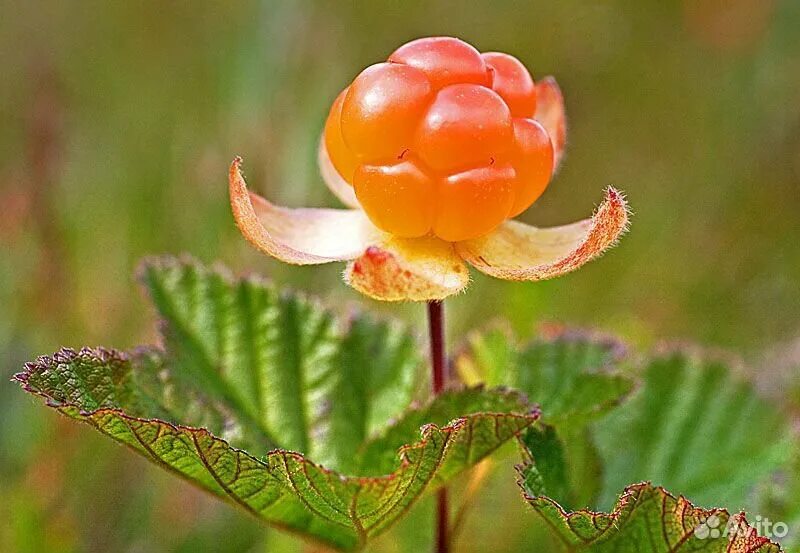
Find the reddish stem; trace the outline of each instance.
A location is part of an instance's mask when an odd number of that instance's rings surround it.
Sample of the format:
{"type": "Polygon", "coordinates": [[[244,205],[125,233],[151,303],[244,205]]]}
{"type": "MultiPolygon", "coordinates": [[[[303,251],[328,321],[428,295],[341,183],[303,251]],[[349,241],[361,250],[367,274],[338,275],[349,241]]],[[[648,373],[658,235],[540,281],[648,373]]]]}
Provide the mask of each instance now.
{"type": "Polygon", "coordinates": [[[428,301],[428,311],[432,375],[432,390],[434,395],[440,394],[445,388],[447,376],[446,373],[446,362],[444,340],[444,322],[443,303],[440,301],[428,301]]]}
{"type": "MultiPolygon", "coordinates": [[[[432,377],[432,391],[435,396],[443,392],[447,384],[447,369],[444,339],[444,322],[443,303],[439,301],[428,301],[428,312],[432,377]]],[[[449,553],[450,549],[449,536],[449,514],[447,489],[443,486],[437,493],[435,553],[449,553]]]]}
{"type": "Polygon", "coordinates": [[[437,510],[436,514],[437,520],[435,553],[449,553],[450,549],[449,536],[449,524],[448,497],[447,488],[443,487],[437,492],[437,510]]]}

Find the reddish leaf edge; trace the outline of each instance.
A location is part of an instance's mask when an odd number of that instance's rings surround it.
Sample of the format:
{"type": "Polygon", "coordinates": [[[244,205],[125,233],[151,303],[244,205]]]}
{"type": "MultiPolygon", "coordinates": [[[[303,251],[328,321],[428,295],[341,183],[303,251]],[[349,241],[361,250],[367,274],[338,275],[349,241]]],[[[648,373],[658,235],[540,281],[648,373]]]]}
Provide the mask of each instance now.
{"type": "MultiPolygon", "coordinates": [[[[404,445],[397,450],[398,460],[392,473],[376,476],[347,476],[310,460],[303,453],[279,448],[271,450],[260,458],[245,450],[233,446],[207,429],[190,426],[157,418],[138,417],[127,414],[124,409],[116,407],[101,407],[86,410],[74,402],[60,400],[31,384],[30,379],[35,372],[51,369],[56,365],[73,361],[80,355],[95,356],[103,362],[129,362],[138,351],[149,349],[144,345],[128,353],[119,350],[100,347],[93,348],[85,347],[80,349],[62,348],[50,356],[40,356],[34,361],[26,363],[23,370],[12,377],[11,381],[17,382],[28,393],[43,400],[45,404],[63,415],[98,429],[93,422],[94,416],[114,415],[127,422],[156,425],[187,434],[197,443],[197,439],[209,439],[261,466],[270,476],[274,475],[268,463],[270,459],[279,458],[284,461],[289,458],[348,484],[366,487],[373,485],[388,485],[412,465],[411,455],[415,452],[424,450],[433,435],[440,433],[446,441],[439,464],[447,458],[450,440],[475,417],[507,417],[522,421],[518,430],[513,435],[517,437],[540,417],[539,409],[533,408],[526,414],[516,413],[475,413],[457,418],[445,425],[425,424],[420,429],[420,439],[404,445]],[[78,416],[70,415],[69,410],[75,411],[78,416]]],[[[186,476],[168,464],[149,456],[123,441],[104,433],[115,441],[122,444],[191,484],[215,497],[244,510],[255,517],[263,524],[279,528],[309,542],[344,551],[352,548],[337,545],[270,519],[263,518],[259,513],[230,494],[221,495],[186,476]]],[[[435,489],[436,470],[426,479],[419,498],[435,489]]],[[[493,392],[515,395],[522,405],[527,405],[524,395],[510,389],[496,388],[493,392]]],[[[401,518],[416,503],[416,499],[399,510],[394,520],[401,518]]],[[[355,549],[361,549],[366,543],[369,536],[364,530],[355,549]]],[[[411,403],[403,413],[420,407],[418,403],[411,403]]],[[[487,457],[503,444],[499,444],[485,453],[487,457]]],[[[378,527],[375,535],[386,529],[378,527]]],[[[436,399],[431,397],[423,406],[436,399]]],[[[283,485],[282,479],[273,476],[283,485]]],[[[473,389],[483,389],[479,386],[473,389]]]]}
{"type": "MultiPolygon", "coordinates": [[[[84,347],[79,350],[67,347],[63,347],[50,356],[40,356],[34,361],[25,363],[24,370],[13,375],[10,380],[19,384],[28,393],[44,400],[45,405],[60,411],[71,408],[77,410],[78,414],[83,417],[106,414],[114,414],[132,422],[163,424],[175,430],[207,436],[224,443],[233,451],[242,453],[268,468],[262,459],[245,450],[233,446],[204,427],[194,427],[157,418],[138,417],[127,414],[124,409],[115,407],[102,407],[88,410],[73,402],[60,401],[43,391],[32,386],[29,381],[33,373],[72,361],[82,354],[94,356],[105,362],[130,362],[132,355],[120,350],[102,347],[84,347]]],[[[540,418],[541,412],[534,405],[528,413],[475,413],[459,417],[442,426],[431,423],[423,425],[420,429],[421,439],[415,442],[401,446],[398,451],[402,468],[408,464],[407,452],[421,449],[425,446],[429,435],[437,430],[445,434],[452,434],[462,428],[471,418],[479,416],[508,416],[533,423],[540,418]]],[[[284,454],[303,459],[329,474],[340,474],[310,460],[303,453],[282,448],[276,448],[267,452],[264,457],[274,454],[284,454]]],[[[396,477],[397,470],[389,474],[380,476],[343,476],[347,480],[366,483],[380,482],[396,477]]],[[[398,421],[408,412],[424,408],[436,398],[431,398],[425,402],[412,402],[398,417],[398,421]]],[[[507,387],[491,388],[493,392],[516,396],[522,402],[526,401],[524,395],[507,387]]],[[[381,435],[397,423],[395,420],[382,431],[381,435]]],[[[477,386],[472,389],[484,389],[484,386],[477,386]]],[[[142,345],[143,350],[148,348],[142,345]]]]}
{"type": "MultiPolygon", "coordinates": [[[[556,509],[561,517],[569,524],[569,516],[584,515],[593,518],[605,518],[613,521],[606,529],[619,527],[617,523],[629,501],[636,500],[641,491],[652,489],[662,494],[665,499],[669,499],[685,506],[703,511],[704,516],[723,515],[733,520],[737,527],[743,525],[749,529],[746,539],[754,539],[756,543],[747,548],[746,552],[754,552],[765,546],[774,546],[780,552],[784,551],[782,546],[766,537],[758,535],[755,529],[748,522],[744,510],[732,515],[728,509],[719,507],[713,508],[706,508],[698,507],[682,494],[675,495],[661,485],[654,485],[649,481],[643,481],[626,486],[609,512],[598,511],[586,508],[573,511],[567,511],[555,500],[546,496],[537,496],[529,494],[525,489],[523,472],[531,463],[525,463],[514,466],[519,476],[517,483],[522,492],[523,499],[530,504],[532,509],[550,526],[552,525],[539,511],[532,502],[541,501],[546,502],[556,509]]],[[[732,549],[736,535],[732,533],[727,550],[733,553],[740,551],[732,549]]],[[[553,527],[553,531],[559,539],[563,539],[553,527]]],[[[585,543],[588,547],[591,542],[585,543]]]]}

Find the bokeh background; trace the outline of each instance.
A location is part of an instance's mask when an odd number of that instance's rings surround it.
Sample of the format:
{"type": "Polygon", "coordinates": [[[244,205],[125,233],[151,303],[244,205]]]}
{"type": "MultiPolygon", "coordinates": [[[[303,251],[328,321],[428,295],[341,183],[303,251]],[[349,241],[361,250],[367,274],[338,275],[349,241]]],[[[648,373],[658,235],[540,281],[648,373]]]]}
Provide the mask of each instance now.
{"type": "MultiPolygon", "coordinates": [[[[7,380],[25,361],[63,346],[102,345],[124,348],[156,339],[152,316],[131,276],[143,255],[186,252],[204,261],[220,260],[238,272],[257,271],[293,288],[311,291],[340,306],[363,304],[419,324],[421,308],[372,304],[341,284],[338,267],[287,268],[254,253],[236,231],[227,204],[226,169],[234,154],[243,155],[251,187],[286,205],[337,205],[315,169],[315,148],[328,107],[337,93],[365,66],[386,57],[397,45],[421,35],[457,35],[483,50],[501,50],[517,55],[537,77],[554,74],[565,92],[570,128],[566,162],[549,190],[522,218],[539,226],[569,222],[589,215],[608,183],[625,190],[633,208],[632,231],[613,252],[573,275],[540,284],[506,283],[477,276],[469,293],[450,301],[450,342],[495,316],[508,319],[519,333],[526,334],[540,321],[561,321],[608,330],[645,349],[666,338],[727,350],[745,361],[764,390],[793,407],[800,402],[793,372],[800,357],[800,4],[797,0],[407,1],[260,0],[229,2],[78,2],[47,0],[0,0],[0,495],[0,551],[8,552],[312,551],[205,496],[103,438],[44,409],[7,380]]],[[[471,514],[458,548],[465,551],[524,551],[529,538],[508,463],[487,497],[471,514]]],[[[408,550],[408,543],[426,544],[430,530],[426,508],[374,545],[374,551],[408,550]]]]}

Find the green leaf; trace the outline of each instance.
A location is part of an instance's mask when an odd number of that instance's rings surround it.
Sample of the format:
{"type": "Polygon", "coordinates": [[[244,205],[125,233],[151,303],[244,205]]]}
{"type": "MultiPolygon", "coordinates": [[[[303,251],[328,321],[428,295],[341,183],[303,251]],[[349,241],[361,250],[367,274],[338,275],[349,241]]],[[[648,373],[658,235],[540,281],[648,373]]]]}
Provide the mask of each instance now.
{"type": "MultiPolygon", "coordinates": [[[[457,366],[463,379],[469,383],[481,382],[491,385],[508,385],[525,393],[532,402],[541,406],[543,420],[556,428],[550,430],[554,446],[556,441],[555,429],[560,436],[559,447],[560,455],[567,459],[567,467],[562,472],[563,482],[547,484],[548,494],[567,506],[593,504],[600,489],[598,453],[587,424],[597,419],[619,404],[633,389],[633,380],[614,370],[623,358],[624,349],[619,342],[580,331],[562,331],[538,338],[524,345],[518,345],[509,332],[496,328],[483,333],[475,333],[470,337],[468,350],[459,357],[457,366]]],[[[523,436],[523,440],[538,443],[544,430],[529,430],[533,435],[529,437],[523,436]]]]}
{"type": "Polygon", "coordinates": [[[605,479],[601,505],[611,505],[615,492],[631,481],[649,480],[668,488],[679,490],[698,503],[746,506],[755,485],[787,462],[791,454],[793,442],[787,422],[776,407],[758,396],[752,385],[733,376],[725,364],[699,361],[679,351],[653,359],[644,369],[642,386],[631,399],[599,424],[596,433],[600,450],[605,463],[605,479]]]}
{"type": "Polygon", "coordinates": [[[537,489],[529,486],[530,482],[536,482],[536,476],[530,474],[534,465],[529,465],[522,469],[520,482],[528,502],[559,538],[567,551],[600,553],[611,552],[617,553],[624,552],[638,553],[642,551],[657,553],[701,552],[716,553],[776,553],[782,550],[780,546],[759,535],[747,522],[743,514],[731,515],[724,509],[704,509],[695,507],[683,497],[675,497],[663,488],[644,483],[627,486],[610,513],[585,510],[567,512],[554,500],[537,494],[537,489]]]}
{"type": "Polygon", "coordinates": [[[524,472],[522,486],[538,496],[547,496],[557,498],[562,498],[568,493],[569,485],[565,450],[564,445],[556,432],[555,428],[549,425],[540,425],[526,429],[520,440],[523,447],[523,453],[528,461],[527,470],[524,472]]]}
{"type": "Polygon", "coordinates": [[[144,264],[141,274],[160,315],[164,349],[142,347],[128,354],[101,349],[65,350],[28,364],[17,377],[27,391],[46,398],[47,404],[128,446],[164,468],[274,524],[339,549],[354,550],[397,520],[429,486],[443,483],[519,433],[535,420],[522,396],[508,391],[472,389],[444,394],[419,409],[406,409],[419,379],[419,360],[413,339],[399,327],[356,314],[345,324],[313,302],[294,295],[283,295],[259,279],[234,280],[222,271],[205,269],[194,263],[163,260],[144,264]]]}
{"type": "MultiPolygon", "coordinates": [[[[175,369],[175,376],[233,409],[251,436],[259,436],[264,444],[301,451],[325,464],[346,470],[358,445],[404,409],[411,399],[420,376],[420,359],[414,339],[397,325],[374,320],[362,314],[354,314],[348,322],[337,321],[331,312],[298,295],[282,294],[258,278],[234,280],[223,270],[209,271],[194,263],[167,259],[144,262],[139,273],[158,311],[168,364],[175,369]]],[[[257,444],[242,443],[248,450],[257,444]]]]}
{"type": "MultiPolygon", "coordinates": [[[[489,392],[479,387],[456,391],[445,392],[434,401],[423,407],[409,410],[398,422],[379,435],[363,444],[358,458],[360,474],[385,474],[395,463],[395,451],[402,446],[423,427],[428,424],[443,425],[454,418],[454,413],[517,413],[530,408],[522,396],[514,391],[496,389],[489,392]]],[[[497,435],[512,436],[519,434],[521,421],[516,416],[506,417],[484,417],[473,419],[470,428],[470,442],[463,447],[449,452],[449,457],[436,473],[436,480],[441,483],[467,466],[473,466],[498,446],[497,435]]],[[[524,418],[538,418],[538,411],[531,411],[524,418]]]]}
{"type": "Polygon", "coordinates": [[[466,382],[481,382],[491,386],[506,385],[526,393],[531,402],[540,404],[544,419],[560,428],[564,426],[580,426],[607,412],[621,401],[633,388],[632,380],[612,370],[620,357],[621,345],[613,340],[596,338],[586,333],[566,332],[550,338],[540,338],[522,346],[517,345],[508,332],[498,329],[470,336],[468,351],[458,359],[458,369],[466,382]]]}

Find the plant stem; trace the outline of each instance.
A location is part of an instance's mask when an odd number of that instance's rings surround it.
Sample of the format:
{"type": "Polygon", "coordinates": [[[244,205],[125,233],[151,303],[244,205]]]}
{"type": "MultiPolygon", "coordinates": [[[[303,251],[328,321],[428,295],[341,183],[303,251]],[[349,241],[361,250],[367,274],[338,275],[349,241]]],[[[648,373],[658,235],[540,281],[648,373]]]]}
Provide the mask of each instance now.
{"type": "Polygon", "coordinates": [[[434,395],[438,395],[444,390],[447,378],[446,371],[446,358],[444,342],[444,320],[443,303],[440,301],[428,301],[428,311],[432,376],[432,390],[434,395]]]}
{"type": "Polygon", "coordinates": [[[435,553],[449,553],[450,550],[448,520],[448,493],[446,487],[442,487],[437,493],[436,527],[436,538],[435,553]]]}
{"type": "MultiPolygon", "coordinates": [[[[444,339],[444,314],[442,301],[428,301],[428,314],[432,376],[432,391],[434,395],[439,395],[445,388],[447,384],[447,369],[444,339]]],[[[449,514],[447,489],[443,486],[437,493],[435,553],[449,553],[450,549],[449,534],[449,514]]]]}

